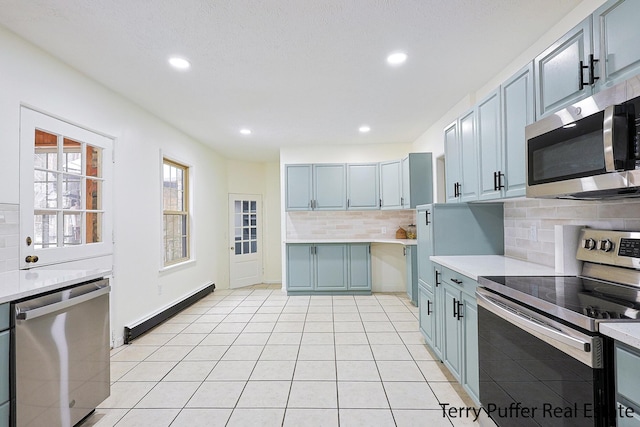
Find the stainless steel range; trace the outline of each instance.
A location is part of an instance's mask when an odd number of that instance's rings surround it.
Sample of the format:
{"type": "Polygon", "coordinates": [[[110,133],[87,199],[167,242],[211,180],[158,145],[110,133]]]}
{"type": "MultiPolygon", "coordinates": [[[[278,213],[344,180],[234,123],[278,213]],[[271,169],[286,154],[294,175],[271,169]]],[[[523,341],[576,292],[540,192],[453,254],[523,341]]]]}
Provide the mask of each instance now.
{"type": "Polygon", "coordinates": [[[576,258],[584,261],[581,276],[521,277],[517,276],[481,277],[477,291],[480,381],[480,402],[491,418],[500,426],[615,426],[615,411],[613,373],[613,341],[598,332],[601,322],[640,322],[640,232],[625,232],[605,230],[582,229],[576,258]]]}

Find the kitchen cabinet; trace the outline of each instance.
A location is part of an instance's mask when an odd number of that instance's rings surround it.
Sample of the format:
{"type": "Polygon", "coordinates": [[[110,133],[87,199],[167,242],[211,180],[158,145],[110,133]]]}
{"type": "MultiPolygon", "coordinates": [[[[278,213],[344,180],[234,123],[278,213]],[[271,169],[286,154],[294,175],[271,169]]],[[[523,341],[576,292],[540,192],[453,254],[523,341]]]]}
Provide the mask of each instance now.
{"type": "Polygon", "coordinates": [[[436,325],[435,302],[433,293],[420,283],[418,287],[418,302],[420,322],[419,323],[419,328],[427,343],[431,348],[435,348],[435,331],[436,325]]]}
{"type": "Polygon", "coordinates": [[[343,244],[323,244],[314,246],[316,282],[315,280],[315,290],[326,290],[330,291],[337,290],[346,290],[347,286],[347,264],[348,260],[347,245],[343,244]]]}
{"type": "Polygon", "coordinates": [[[286,211],[307,210],[311,210],[313,197],[312,194],[313,190],[312,183],[312,165],[308,164],[302,164],[298,165],[285,165],[286,211]]]}
{"type": "Polygon", "coordinates": [[[466,202],[478,200],[478,151],[476,133],[476,109],[474,108],[462,115],[456,122],[445,129],[445,140],[446,184],[447,202],[466,202]]]}
{"type": "Polygon", "coordinates": [[[592,20],[589,16],[534,59],[535,69],[536,112],[537,119],[547,116],[567,105],[574,103],[591,95],[593,90],[589,83],[590,77],[586,70],[591,70],[590,58],[592,42],[591,38],[592,30],[592,20]],[[580,66],[581,62],[587,68],[583,70],[580,66]]]}
{"type": "Polygon", "coordinates": [[[364,210],[379,209],[380,194],[379,189],[379,167],[378,163],[369,163],[365,164],[347,164],[347,210],[364,210]]]}
{"type": "Polygon", "coordinates": [[[356,290],[371,291],[371,267],[370,244],[348,244],[349,256],[348,265],[349,271],[348,286],[348,290],[356,290]]]}
{"type": "Polygon", "coordinates": [[[478,168],[480,172],[479,193],[479,199],[483,200],[498,199],[501,195],[501,188],[500,181],[503,169],[502,164],[501,129],[500,117],[501,105],[500,91],[497,89],[476,105],[477,123],[478,157],[479,164],[478,168]]]}
{"type": "Polygon", "coordinates": [[[594,11],[592,15],[593,23],[593,48],[594,58],[598,60],[596,67],[598,79],[595,83],[595,90],[597,91],[614,85],[640,73],[640,51],[636,43],[640,38],[640,26],[638,26],[638,18],[640,14],[640,3],[636,0],[610,0],[594,11]]]}
{"type": "Polygon", "coordinates": [[[347,292],[353,294],[370,294],[371,286],[370,245],[366,243],[349,244],[337,243],[325,243],[321,244],[287,244],[286,250],[287,258],[287,291],[289,295],[302,294],[327,294],[347,292]]]}
{"type": "Polygon", "coordinates": [[[412,245],[405,245],[403,251],[406,263],[406,289],[407,295],[413,305],[418,306],[418,279],[417,256],[417,247],[412,245]]]}
{"type": "Polygon", "coordinates": [[[534,103],[533,64],[530,63],[505,82],[476,106],[477,114],[478,141],[480,180],[479,200],[496,200],[504,198],[524,196],[526,187],[525,163],[526,155],[526,146],[525,127],[534,122],[534,103]]]}
{"type": "Polygon", "coordinates": [[[477,323],[477,305],[475,295],[476,281],[446,268],[436,264],[435,269],[439,272],[442,282],[443,292],[442,309],[442,338],[442,360],[452,374],[456,378],[475,401],[479,402],[479,375],[478,352],[477,323]]]}
{"type": "Polygon", "coordinates": [[[402,209],[402,168],[400,159],[395,161],[384,162],[380,163],[380,209],[402,209]]]}
{"type": "Polygon", "coordinates": [[[444,142],[445,160],[446,164],[445,171],[446,191],[445,189],[447,203],[457,203],[459,200],[458,188],[460,184],[460,149],[458,139],[458,120],[446,127],[444,131],[444,142]]]}
{"type": "Polygon", "coordinates": [[[408,156],[402,159],[402,184],[401,182],[402,194],[401,203],[403,209],[413,209],[419,205],[432,203],[433,199],[433,192],[432,153],[410,153],[408,156]]]}
{"type": "MultiPolygon", "coordinates": [[[[428,344],[438,357],[444,359],[444,323],[447,319],[444,314],[447,307],[452,311],[452,306],[445,303],[441,268],[430,261],[430,256],[439,255],[471,255],[504,254],[504,236],[503,205],[496,203],[466,204],[446,204],[421,205],[417,207],[417,255],[419,298],[431,297],[430,311],[424,308],[422,301],[418,301],[420,328],[428,344]],[[436,313],[427,315],[429,311],[436,313]]],[[[450,347],[458,345],[457,339],[449,342],[449,354],[457,353],[450,347]]],[[[453,357],[450,362],[460,369],[459,365],[453,357]]],[[[473,329],[470,325],[465,331],[473,329]]]]}
{"type": "Polygon", "coordinates": [[[533,63],[529,63],[500,86],[501,102],[501,129],[502,167],[498,171],[498,186],[502,185],[501,192],[501,197],[519,197],[525,195],[526,185],[526,146],[525,127],[535,121],[534,79],[533,63]]]}
{"type": "Polygon", "coordinates": [[[617,425],[627,427],[636,427],[640,426],[640,389],[640,373],[637,368],[640,364],[640,350],[631,347],[616,341],[614,347],[615,361],[616,405],[622,407],[622,412],[619,408],[617,411],[617,425]],[[631,416],[625,416],[627,407],[629,415],[634,414],[631,416]]]}
{"type": "Polygon", "coordinates": [[[640,54],[636,42],[640,37],[640,28],[637,24],[637,18],[640,14],[640,2],[633,0],[609,0],[535,59],[536,99],[536,118],[541,118],[591,95],[605,88],[610,87],[640,73],[640,54]]]}
{"type": "Polygon", "coordinates": [[[310,210],[346,210],[346,169],[344,164],[304,164],[302,165],[286,165],[285,179],[286,195],[286,211],[310,210]]]}

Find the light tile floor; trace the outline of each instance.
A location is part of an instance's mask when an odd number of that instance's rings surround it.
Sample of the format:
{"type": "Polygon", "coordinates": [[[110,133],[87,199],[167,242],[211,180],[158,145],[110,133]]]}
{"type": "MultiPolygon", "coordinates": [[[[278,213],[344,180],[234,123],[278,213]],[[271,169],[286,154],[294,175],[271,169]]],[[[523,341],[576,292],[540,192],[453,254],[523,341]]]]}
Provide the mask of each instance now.
{"type": "Polygon", "coordinates": [[[427,348],[418,329],[418,311],[403,294],[374,294],[370,296],[286,296],[278,286],[260,285],[236,290],[218,290],[127,345],[111,350],[111,395],[82,426],[152,427],[247,426],[458,426],[475,425],[470,418],[450,418],[442,413],[441,402],[463,408],[474,404],[427,348]]]}

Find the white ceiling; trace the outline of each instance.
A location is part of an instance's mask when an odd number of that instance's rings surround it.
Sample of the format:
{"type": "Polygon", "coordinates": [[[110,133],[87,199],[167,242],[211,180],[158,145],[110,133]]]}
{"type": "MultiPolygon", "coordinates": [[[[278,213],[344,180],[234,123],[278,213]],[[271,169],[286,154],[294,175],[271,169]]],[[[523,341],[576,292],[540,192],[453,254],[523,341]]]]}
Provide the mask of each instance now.
{"type": "Polygon", "coordinates": [[[122,95],[195,138],[211,146],[226,157],[256,161],[277,160],[280,145],[413,142],[460,99],[489,81],[581,1],[577,0],[57,0],[0,0],[0,24],[122,95]],[[174,53],[189,58],[193,67],[182,73],[167,66],[167,58],[174,53]],[[410,56],[402,67],[389,67],[385,61],[387,54],[401,49],[410,56]],[[358,134],[358,127],[366,123],[372,128],[369,134],[358,134]],[[249,127],[254,133],[248,137],[238,133],[241,127],[249,127]]]}

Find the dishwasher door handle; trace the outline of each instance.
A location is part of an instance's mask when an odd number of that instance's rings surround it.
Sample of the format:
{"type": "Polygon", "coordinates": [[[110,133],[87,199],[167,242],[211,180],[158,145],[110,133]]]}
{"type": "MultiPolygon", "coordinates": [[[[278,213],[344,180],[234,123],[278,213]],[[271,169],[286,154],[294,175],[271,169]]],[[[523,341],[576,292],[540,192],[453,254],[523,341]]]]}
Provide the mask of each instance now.
{"type": "Polygon", "coordinates": [[[97,298],[110,292],[112,286],[108,285],[109,286],[102,287],[90,292],[65,300],[51,304],[23,311],[17,308],[16,311],[16,319],[21,320],[28,320],[37,318],[61,310],[68,308],[93,299],[97,298]]]}

